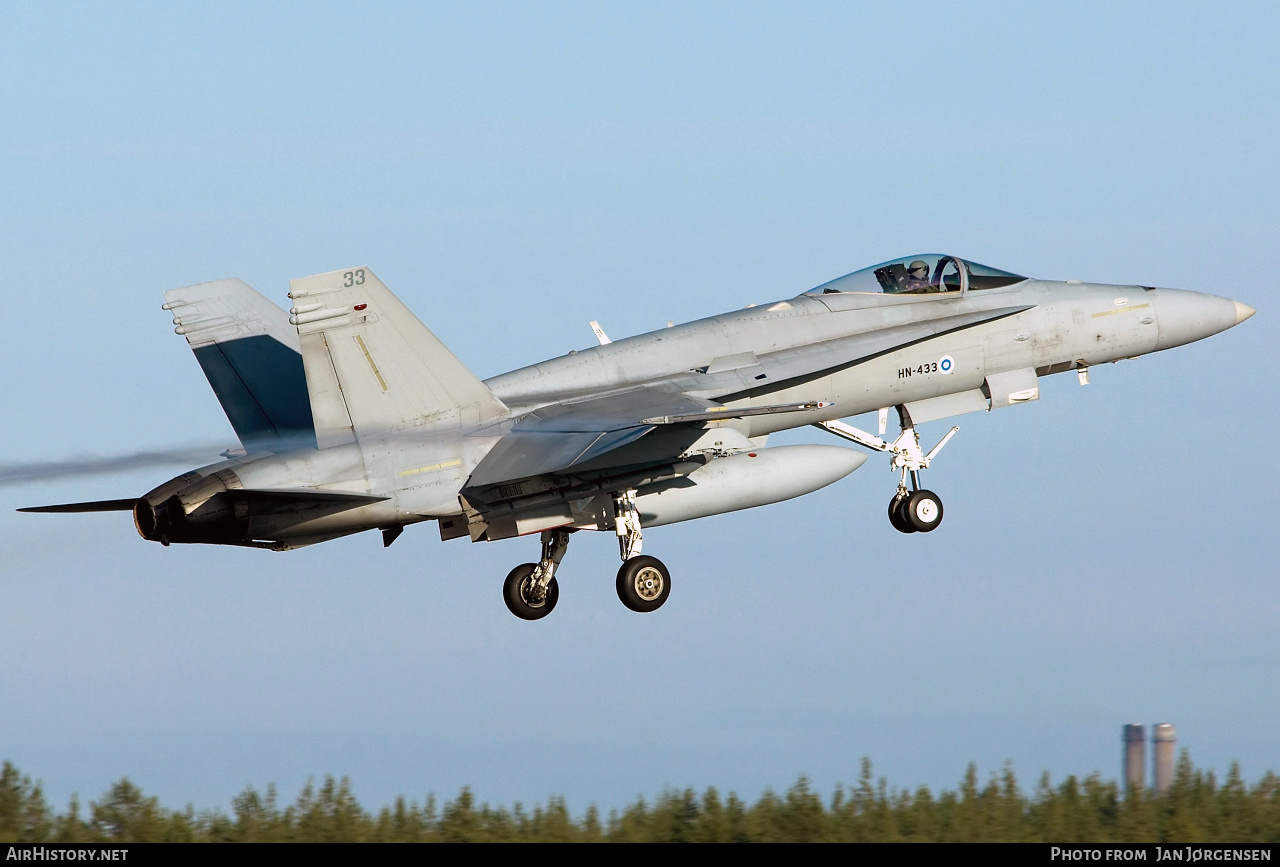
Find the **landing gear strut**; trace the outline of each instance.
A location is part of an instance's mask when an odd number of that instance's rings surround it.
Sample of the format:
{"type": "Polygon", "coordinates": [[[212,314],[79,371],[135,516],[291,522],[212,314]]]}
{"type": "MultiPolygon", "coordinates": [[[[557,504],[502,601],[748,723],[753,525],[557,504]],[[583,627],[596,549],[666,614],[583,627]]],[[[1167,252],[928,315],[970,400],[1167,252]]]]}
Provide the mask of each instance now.
{"type": "Polygon", "coordinates": [[[664,564],[655,557],[641,555],[642,541],[642,529],[635,498],[636,490],[628,490],[614,495],[615,527],[619,542],[620,555],[623,561],[617,575],[616,590],[621,601],[628,609],[638,612],[651,612],[660,607],[668,598],[671,586],[670,574],[664,564]]]}
{"type": "Polygon", "coordinates": [[[503,595],[508,609],[519,618],[527,620],[536,620],[546,616],[553,610],[558,600],[558,584],[555,579],[555,572],[568,548],[570,529],[557,528],[541,532],[542,556],[537,564],[522,564],[511,571],[504,582],[503,595]]]}
{"type": "MultiPolygon", "coordinates": [[[[618,572],[616,587],[619,598],[628,609],[639,612],[651,612],[662,606],[670,594],[671,578],[666,566],[657,558],[641,555],[643,536],[635,489],[613,494],[614,518],[622,565],[618,572]]],[[[525,563],[512,570],[504,581],[503,596],[508,609],[516,616],[525,620],[536,620],[547,616],[555,608],[559,593],[555,573],[567,550],[571,529],[556,528],[541,532],[542,556],[538,563],[525,563]]]]}
{"type": "MultiPolygon", "coordinates": [[[[940,524],[943,516],[942,502],[937,495],[920,487],[919,475],[932,461],[959,429],[954,427],[926,454],[922,450],[918,433],[905,406],[900,404],[897,408],[901,431],[900,435],[891,443],[838,421],[821,422],[814,425],[836,435],[875,450],[891,453],[891,468],[901,473],[897,490],[889,505],[888,514],[891,525],[902,533],[930,532],[940,524]]],[[[886,420],[881,412],[881,435],[886,420]]]]}

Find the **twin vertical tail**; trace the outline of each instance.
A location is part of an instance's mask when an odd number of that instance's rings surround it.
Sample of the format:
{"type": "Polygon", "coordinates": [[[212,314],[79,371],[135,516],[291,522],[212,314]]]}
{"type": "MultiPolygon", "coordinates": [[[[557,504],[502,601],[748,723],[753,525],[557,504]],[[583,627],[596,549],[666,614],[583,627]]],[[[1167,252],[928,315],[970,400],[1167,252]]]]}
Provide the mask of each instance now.
{"type": "Polygon", "coordinates": [[[186,339],[242,444],[249,451],[314,445],[312,417],[297,335],[284,311],[240,279],[233,278],[188,286],[164,292],[164,309],[172,314],[176,332],[186,339]]]}
{"type": "Polygon", "coordinates": [[[297,328],[317,444],[320,449],[352,442],[362,437],[418,433],[476,425],[506,415],[507,409],[490,391],[367,267],[325,273],[291,281],[289,296],[293,302],[288,321],[297,328]]]}

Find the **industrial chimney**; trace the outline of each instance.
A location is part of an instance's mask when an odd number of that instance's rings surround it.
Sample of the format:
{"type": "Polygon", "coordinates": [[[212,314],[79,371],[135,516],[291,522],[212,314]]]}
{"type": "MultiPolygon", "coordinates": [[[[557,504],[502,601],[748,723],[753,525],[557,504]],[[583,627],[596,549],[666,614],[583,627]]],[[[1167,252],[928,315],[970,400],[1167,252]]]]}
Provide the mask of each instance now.
{"type": "Polygon", "coordinates": [[[1172,724],[1157,724],[1152,727],[1153,764],[1155,795],[1163,795],[1173,784],[1176,743],[1176,730],[1172,724]]]}
{"type": "Polygon", "coordinates": [[[1122,770],[1126,793],[1136,793],[1145,789],[1145,726],[1141,724],[1128,724],[1123,727],[1123,736],[1122,770]]]}

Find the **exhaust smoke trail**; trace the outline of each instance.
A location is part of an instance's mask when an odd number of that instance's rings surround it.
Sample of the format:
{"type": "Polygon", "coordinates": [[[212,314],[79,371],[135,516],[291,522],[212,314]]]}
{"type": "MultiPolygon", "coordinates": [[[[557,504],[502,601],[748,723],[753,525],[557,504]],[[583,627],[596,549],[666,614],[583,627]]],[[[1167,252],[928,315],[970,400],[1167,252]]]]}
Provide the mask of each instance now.
{"type": "Polygon", "coordinates": [[[124,455],[73,458],[57,461],[9,462],[0,464],[0,488],[40,481],[53,480],[83,475],[116,473],[139,469],[164,467],[178,465],[186,467],[200,466],[218,460],[220,451],[225,450],[226,446],[206,445],[189,445],[163,449],[140,451],[124,455]]]}

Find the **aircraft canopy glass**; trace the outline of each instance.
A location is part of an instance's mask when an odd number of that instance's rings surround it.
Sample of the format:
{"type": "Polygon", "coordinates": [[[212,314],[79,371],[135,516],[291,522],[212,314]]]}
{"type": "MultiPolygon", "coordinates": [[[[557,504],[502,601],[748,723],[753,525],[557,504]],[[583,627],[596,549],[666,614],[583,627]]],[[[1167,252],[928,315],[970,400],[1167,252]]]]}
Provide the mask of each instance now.
{"type": "Polygon", "coordinates": [[[999,288],[1021,282],[1029,278],[941,254],[920,254],[886,262],[854,272],[816,287],[805,294],[858,293],[923,294],[957,291],[961,290],[960,263],[966,268],[968,289],[975,290],[999,288]]]}

